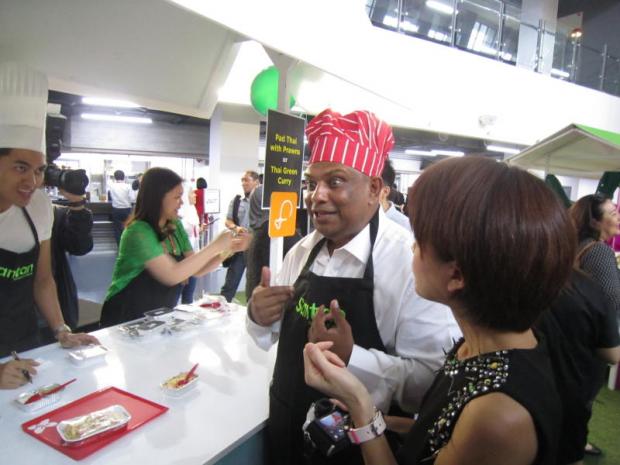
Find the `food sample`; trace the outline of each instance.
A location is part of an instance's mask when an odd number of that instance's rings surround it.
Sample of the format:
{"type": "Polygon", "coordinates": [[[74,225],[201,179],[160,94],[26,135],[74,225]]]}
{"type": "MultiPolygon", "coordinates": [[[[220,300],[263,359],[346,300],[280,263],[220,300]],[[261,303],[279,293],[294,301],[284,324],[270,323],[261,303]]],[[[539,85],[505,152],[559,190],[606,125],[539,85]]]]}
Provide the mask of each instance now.
{"type": "Polygon", "coordinates": [[[209,302],[200,304],[200,307],[204,308],[217,309],[218,309],[223,305],[219,302],[215,301],[213,302],[209,302]]]}
{"type": "Polygon", "coordinates": [[[131,417],[125,408],[120,405],[113,405],[106,408],[78,417],[63,421],[58,424],[57,429],[62,439],[66,442],[70,442],[81,441],[92,436],[123,427],[128,423],[131,417]]]}
{"type": "Polygon", "coordinates": [[[190,376],[186,383],[185,379],[188,372],[182,372],[177,375],[170,378],[163,383],[162,382],[162,387],[172,390],[176,390],[181,389],[192,383],[199,376],[195,373],[190,376]]]}
{"type": "Polygon", "coordinates": [[[46,395],[55,390],[61,385],[57,383],[53,384],[47,385],[34,390],[33,390],[20,394],[16,400],[19,404],[24,405],[31,403],[34,401],[43,399],[46,395]]]}

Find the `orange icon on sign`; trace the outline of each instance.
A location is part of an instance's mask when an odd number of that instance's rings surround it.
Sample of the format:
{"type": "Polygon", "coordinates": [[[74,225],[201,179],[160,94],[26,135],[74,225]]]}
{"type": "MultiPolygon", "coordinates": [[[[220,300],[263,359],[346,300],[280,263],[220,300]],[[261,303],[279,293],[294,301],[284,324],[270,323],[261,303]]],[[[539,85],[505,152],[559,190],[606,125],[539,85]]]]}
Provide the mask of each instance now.
{"type": "Polygon", "coordinates": [[[269,220],[269,235],[271,238],[278,237],[287,237],[295,234],[296,218],[296,211],[298,196],[297,192],[272,192],[271,197],[269,220]]]}

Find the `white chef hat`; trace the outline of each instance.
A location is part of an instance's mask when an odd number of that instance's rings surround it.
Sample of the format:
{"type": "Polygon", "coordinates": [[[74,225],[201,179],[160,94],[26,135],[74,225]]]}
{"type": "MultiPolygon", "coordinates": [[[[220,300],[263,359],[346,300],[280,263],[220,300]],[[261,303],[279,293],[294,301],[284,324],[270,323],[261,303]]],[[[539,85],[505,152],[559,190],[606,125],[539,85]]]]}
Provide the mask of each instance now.
{"type": "Polygon", "coordinates": [[[12,62],[0,63],[0,148],[13,148],[26,149],[46,153],[45,134],[45,128],[48,94],[48,81],[45,75],[22,64],[12,62]]]}

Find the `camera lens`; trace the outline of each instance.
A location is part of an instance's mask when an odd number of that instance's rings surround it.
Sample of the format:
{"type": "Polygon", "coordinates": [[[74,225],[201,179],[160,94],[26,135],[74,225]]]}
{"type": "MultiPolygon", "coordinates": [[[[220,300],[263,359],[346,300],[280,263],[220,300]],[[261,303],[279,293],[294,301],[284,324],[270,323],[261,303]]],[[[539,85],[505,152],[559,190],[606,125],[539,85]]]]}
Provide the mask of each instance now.
{"type": "Polygon", "coordinates": [[[44,181],[47,186],[57,187],[75,195],[83,195],[89,183],[89,180],[84,169],[70,170],[58,168],[55,164],[51,164],[46,168],[44,181]]]}

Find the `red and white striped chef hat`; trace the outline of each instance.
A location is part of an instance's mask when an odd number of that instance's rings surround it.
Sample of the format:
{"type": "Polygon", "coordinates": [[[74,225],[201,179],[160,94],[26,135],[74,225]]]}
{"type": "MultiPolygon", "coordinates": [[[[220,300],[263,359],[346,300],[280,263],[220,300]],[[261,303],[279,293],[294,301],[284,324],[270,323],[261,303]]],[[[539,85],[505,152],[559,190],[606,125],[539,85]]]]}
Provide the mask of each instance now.
{"type": "Polygon", "coordinates": [[[310,164],[320,162],[329,162],[340,163],[351,167],[369,176],[380,176],[389,152],[395,143],[391,127],[376,117],[373,113],[366,111],[355,111],[344,116],[327,108],[309,122],[306,132],[311,153],[310,164]]]}

